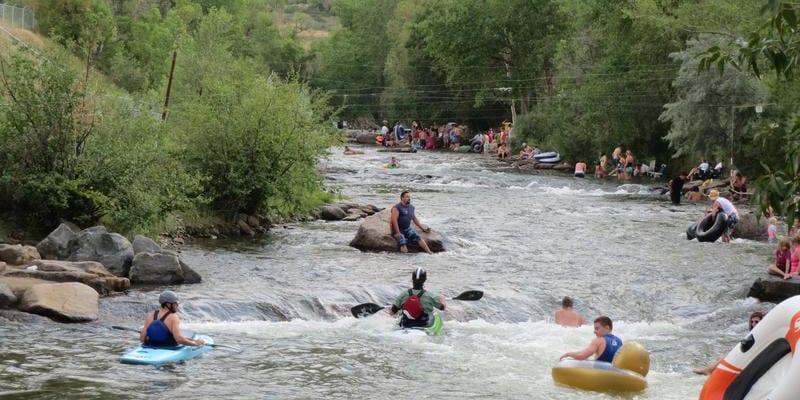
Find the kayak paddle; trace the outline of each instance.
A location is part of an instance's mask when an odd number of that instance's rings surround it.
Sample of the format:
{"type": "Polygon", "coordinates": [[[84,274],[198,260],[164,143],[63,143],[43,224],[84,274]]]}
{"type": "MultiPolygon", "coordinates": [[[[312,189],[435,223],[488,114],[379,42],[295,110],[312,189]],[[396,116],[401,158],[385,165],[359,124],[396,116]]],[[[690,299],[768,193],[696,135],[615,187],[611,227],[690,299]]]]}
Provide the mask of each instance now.
{"type": "MultiPolygon", "coordinates": [[[[241,353],[242,351],[241,349],[234,346],[222,344],[211,343],[207,343],[203,346],[208,346],[216,348],[224,348],[236,351],[241,353]]],[[[114,325],[110,327],[113,329],[133,332],[140,333],[140,330],[128,327],[114,325]]]]}
{"type": "MultiPolygon", "coordinates": [[[[356,318],[362,318],[376,313],[386,308],[374,303],[363,303],[351,308],[352,315],[356,318]]],[[[468,301],[475,301],[480,300],[483,296],[483,292],[478,290],[469,290],[471,291],[466,291],[453,298],[453,300],[468,301]]]]}

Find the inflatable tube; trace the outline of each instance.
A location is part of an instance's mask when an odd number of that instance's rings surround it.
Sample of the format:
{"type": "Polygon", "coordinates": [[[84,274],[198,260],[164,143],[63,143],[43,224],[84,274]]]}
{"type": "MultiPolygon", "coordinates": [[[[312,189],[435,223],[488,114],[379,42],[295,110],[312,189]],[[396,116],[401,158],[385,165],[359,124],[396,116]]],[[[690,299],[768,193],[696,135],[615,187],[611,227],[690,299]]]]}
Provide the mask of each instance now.
{"type": "Polygon", "coordinates": [[[467,153],[471,151],[472,151],[472,147],[469,145],[463,145],[458,148],[458,152],[463,153],[467,153]]]}
{"type": "Polygon", "coordinates": [[[558,153],[554,152],[547,152],[543,153],[540,153],[533,156],[534,159],[538,160],[542,159],[555,157],[558,156],[558,153]]]}
{"type": "Polygon", "coordinates": [[[558,154],[555,155],[555,156],[547,158],[543,158],[537,159],[538,162],[545,163],[557,163],[561,161],[560,155],[558,154]]]}
{"type": "Polygon", "coordinates": [[[604,392],[639,392],[644,390],[647,386],[646,376],[649,371],[649,353],[642,345],[636,342],[626,342],[618,352],[612,363],[593,361],[563,360],[558,363],[552,369],[552,377],[556,383],[581,389],[604,392]]]}
{"type": "Polygon", "coordinates": [[[714,242],[721,237],[727,227],[727,215],[722,212],[717,212],[717,218],[714,218],[710,213],[698,223],[695,232],[696,239],[700,242],[714,242]]]}
{"type": "Polygon", "coordinates": [[[377,137],[376,135],[375,143],[378,145],[383,145],[384,137],[382,135],[378,135],[377,137]]]}
{"type": "Polygon", "coordinates": [[[789,400],[797,399],[800,392],[800,355],[797,348],[800,337],[800,296],[794,296],[784,301],[771,310],[749,334],[727,354],[710,376],[704,385],[700,395],[700,400],[729,400],[756,399],[789,400]]]}
{"type": "Polygon", "coordinates": [[[484,147],[482,144],[476,143],[472,145],[472,152],[477,153],[483,153],[484,147]]]}
{"type": "Polygon", "coordinates": [[[693,223],[687,228],[686,235],[687,240],[691,240],[696,238],[696,236],[695,232],[697,228],[698,223],[693,223]]]}

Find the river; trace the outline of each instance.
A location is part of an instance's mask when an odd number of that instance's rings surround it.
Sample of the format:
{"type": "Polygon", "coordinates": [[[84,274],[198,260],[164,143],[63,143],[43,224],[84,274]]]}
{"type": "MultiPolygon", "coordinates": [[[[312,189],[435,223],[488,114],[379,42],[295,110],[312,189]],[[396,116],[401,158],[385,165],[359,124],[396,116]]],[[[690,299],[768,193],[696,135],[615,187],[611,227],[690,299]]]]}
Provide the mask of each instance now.
{"type": "Polygon", "coordinates": [[[182,257],[204,277],[203,284],[172,287],[182,299],[182,318],[190,329],[209,333],[217,342],[245,348],[241,354],[219,348],[191,362],[163,367],[121,365],[117,357],[138,340],[135,334],[109,329],[109,325],[139,326],[164,287],[131,290],[130,294],[101,299],[101,318],[96,323],[73,325],[48,322],[22,323],[0,319],[0,397],[25,399],[161,398],[459,398],[595,399],[616,397],[555,386],[549,371],[563,352],[582,349],[593,337],[591,325],[575,329],[557,327],[551,319],[563,295],[573,296],[577,310],[590,320],[602,314],[613,318],[616,335],[645,344],[652,356],[648,390],[628,399],[696,399],[705,379],[690,372],[719,358],[746,334],[749,313],[769,308],[744,297],[748,285],[764,271],[773,248],[765,244],[738,239],[731,244],[687,242],[684,229],[703,212],[704,204],[675,206],[648,191],[651,179],[624,185],[549,173],[518,173],[481,156],[446,153],[399,154],[402,169],[384,170],[388,155],[366,147],[366,155],[344,157],[339,148],[321,165],[329,170],[327,184],[354,201],[388,207],[397,201],[402,190],[410,190],[420,219],[453,240],[451,251],[433,255],[363,253],[348,246],[360,222],[311,222],[275,227],[266,238],[198,242],[183,250],[182,257]],[[349,307],[364,302],[388,303],[409,283],[411,271],[419,265],[428,270],[427,289],[451,297],[468,289],[484,290],[485,298],[477,302],[450,301],[445,315],[445,336],[414,342],[388,335],[394,321],[384,314],[356,320],[349,315],[349,307]]]}

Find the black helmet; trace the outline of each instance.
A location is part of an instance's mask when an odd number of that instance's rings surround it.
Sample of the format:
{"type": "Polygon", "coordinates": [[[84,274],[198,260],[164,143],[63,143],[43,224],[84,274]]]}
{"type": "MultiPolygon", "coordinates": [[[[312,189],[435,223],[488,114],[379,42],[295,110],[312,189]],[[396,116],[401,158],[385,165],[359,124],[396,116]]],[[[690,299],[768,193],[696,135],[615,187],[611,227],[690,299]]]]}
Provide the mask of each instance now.
{"type": "Polygon", "coordinates": [[[421,268],[414,269],[416,270],[412,273],[412,281],[415,282],[425,282],[426,280],[426,273],[425,269],[421,268]]]}

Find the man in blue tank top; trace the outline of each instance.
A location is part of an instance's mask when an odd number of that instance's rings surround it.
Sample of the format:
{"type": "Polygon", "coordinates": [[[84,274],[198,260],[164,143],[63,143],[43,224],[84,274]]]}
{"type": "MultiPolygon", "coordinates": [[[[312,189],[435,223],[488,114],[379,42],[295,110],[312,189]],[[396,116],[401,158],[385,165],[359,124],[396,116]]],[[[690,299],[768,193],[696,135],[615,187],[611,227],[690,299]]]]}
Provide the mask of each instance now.
{"type": "Polygon", "coordinates": [[[173,291],[164,291],[159,297],[159,301],[161,308],[146,318],[143,328],[140,334],[140,341],[144,346],[153,347],[175,347],[179,345],[194,346],[201,346],[205,345],[204,340],[200,339],[192,340],[184,337],[180,329],[180,321],[177,314],[178,308],[178,297],[173,291]]]}
{"type": "Polygon", "coordinates": [[[611,363],[618,350],[622,347],[622,340],[611,333],[613,327],[611,319],[605,316],[601,316],[594,320],[594,332],[596,337],[584,350],[573,352],[568,352],[561,356],[561,359],[568,358],[572,358],[578,360],[585,360],[594,355],[596,361],[611,363]]]}
{"type": "Polygon", "coordinates": [[[411,226],[412,222],[418,226],[423,232],[430,232],[430,228],[426,225],[421,223],[416,217],[414,207],[411,203],[411,194],[407,190],[401,193],[401,201],[391,208],[390,225],[390,233],[399,243],[401,252],[406,253],[408,250],[407,243],[418,243],[423,250],[430,254],[432,253],[425,240],[418,235],[411,226]]]}

